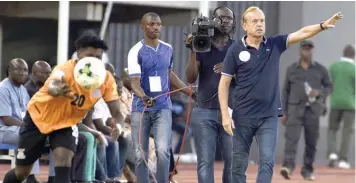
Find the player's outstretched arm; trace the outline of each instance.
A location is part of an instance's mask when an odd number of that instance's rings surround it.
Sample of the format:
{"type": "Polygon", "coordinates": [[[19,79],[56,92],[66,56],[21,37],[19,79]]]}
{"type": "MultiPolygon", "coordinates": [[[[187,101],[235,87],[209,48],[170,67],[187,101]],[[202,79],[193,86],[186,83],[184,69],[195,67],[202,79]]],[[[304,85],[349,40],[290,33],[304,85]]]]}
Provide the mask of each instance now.
{"type": "Polygon", "coordinates": [[[64,72],[58,69],[59,70],[55,70],[51,76],[50,75],[48,89],[48,93],[53,96],[63,96],[71,98],[70,91],[71,91],[68,86],[64,81],[64,72]]]}
{"type": "Polygon", "coordinates": [[[312,37],[316,35],[322,31],[326,29],[333,28],[335,27],[337,21],[343,18],[343,14],[340,12],[333,15],[333,16],[324,22],[319,24],[316,24],[304,27],[301,29],[295,32],[290,34],[288,37],[288,46],[295,44],[304,40],[312,37]]]}

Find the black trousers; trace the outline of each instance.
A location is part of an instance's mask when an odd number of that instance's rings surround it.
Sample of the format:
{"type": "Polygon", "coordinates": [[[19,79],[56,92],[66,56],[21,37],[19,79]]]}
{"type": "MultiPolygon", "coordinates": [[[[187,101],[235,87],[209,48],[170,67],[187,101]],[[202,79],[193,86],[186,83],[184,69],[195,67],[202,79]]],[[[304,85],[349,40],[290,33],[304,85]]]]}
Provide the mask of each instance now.
{"type": "Polygon", "coordinates": [[[302,129],[304,129],[305,142],[304,157],[302,172],[313,172],[313,164],[315,159],[315,155],[317,150],[316,148],[319,136],[319,117],[314,114],[309,107],[306,107],[305,111],[303,116],[299,116],[297,112],[291,112],[287,115],[287,119],[285,135],[285,145],[283,166],[288,168],[293,171],[295,168],[295,159],[297,152],[298,145],[299,139],[301,135],[302,129]]]}

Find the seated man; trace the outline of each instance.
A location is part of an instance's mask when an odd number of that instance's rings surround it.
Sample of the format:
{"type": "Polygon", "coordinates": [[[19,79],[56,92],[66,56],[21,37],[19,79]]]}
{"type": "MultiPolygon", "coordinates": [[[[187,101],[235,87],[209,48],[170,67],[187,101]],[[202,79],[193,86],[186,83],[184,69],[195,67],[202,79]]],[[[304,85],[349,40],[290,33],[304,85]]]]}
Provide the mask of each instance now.
{"type": "Polygon", "coordinates": [[[100,174],[95,176],[99,179],[97,180],[109,179],[113,181],[119,181],[120,175],[120,162],[119,151],[118,134],[113,140],[112,133],[112,128],[104,123],[108,120],[111,120],[111,115],[109,110],[106,104],[103,100],[99,100],[94,107],[94,111],[92,115],[92,121],[90,127],[99,131],[104,134],[105,137],[108,142],[108,147],[102,146],[97,146],[97,157],[104,170],[104,175],[100,174]]]}
{"type": "Polygon", "coordinates": [[[77,151],[73,158],[72,162],[71,179],[72,181],[77,183],[86,182],[95,182],[96,180],[95,175],[97,166],[97,157],[96,150],[98,145],[96,141],[97,140],[99,141],[99,145],[106,145],[103,139],[104,137],[102,133],[96,130],[90,128],[86,125],[87,121],[91,120],[90,117],[92,112],[89,111],[86,118],[83,119],[82,123],[78,123],[79,135],[79,142],[77,147],[77,151]]]}
{"type": "MultiPolygon", "coordinates": [[[[26,89],[23,85],[26,81],[28,77],[28,68],[27,64],[24,60],[19,58],[16,58],[10,61],[7,74],[8,77],[1,81],[0,86],[0,143],[18,145],[19,139],[19,134],[20,126],[24,125],[23,120],[27,110],[27,105],[30,99],[30,97],[26,89]]],[[[40,172],[38,159],[34,164],[31,174],[27,178],[27,183],[38,183],[34,175],[40,172]]],[[[17,156],[20,157],[21,153],[17,156]]]]}
{"type": "MultiPolygon", "coordinates": [[[[97,147],[97,157],[100,163],[103,167],[104,175],[99,173],[97,176],[99,180],[102,180],[108,178],[114,182],[118,182],[122,172],[124,161],[123,161],[125,154],[124,147],[120,147],[120,141],[118,141],[119,135],[118,133],[116,136],[112,133],[112,128],[106,123],[111,121],[111,114],[109,109],[106,103],[101,99],[95,104],[94,109],[92,116],[92,120],[93,126],[89,126],[96,129],[105,135],[106,139],[108,142],[108,147],[97,147]],[[116,137],[113,140],[113,135],[116,137]]],[[[105,68],[114,75],[114,68],[112,65],[107,63],[105,68]]],[[[120,91],[118,86],[118,93],[120,97],[121,89],[120,91]]]]}
{"type": "MultiPolygon", "coordinates": [[[[37,61],[33,64],[32,68],[31,79],[28,80],[24,86],[26,89],[30,98],[42,87],[50,75],[52,71],[51,67],[50,66],[47,62],[43,61],[37,61]]],[[[50,165],[49,172],[48,183],[52,183],[54,181],[55,171],[54,173],[53,155],[52,151],[50,151],[49,158],[49,167],[50,165]]]]}

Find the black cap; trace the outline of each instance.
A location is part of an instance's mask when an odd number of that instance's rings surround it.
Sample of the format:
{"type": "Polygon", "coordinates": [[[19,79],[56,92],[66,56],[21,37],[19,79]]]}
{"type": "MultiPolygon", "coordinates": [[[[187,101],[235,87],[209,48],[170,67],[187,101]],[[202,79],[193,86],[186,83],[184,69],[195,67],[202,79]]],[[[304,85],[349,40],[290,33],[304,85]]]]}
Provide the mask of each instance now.
{"type": "Polygon", "coordinates": [[[303,47],[308,46],[312,48],[314,48],[314,43],[312,41],[308,40],[304,40],[300,43],[300,47],[303,47]]]}

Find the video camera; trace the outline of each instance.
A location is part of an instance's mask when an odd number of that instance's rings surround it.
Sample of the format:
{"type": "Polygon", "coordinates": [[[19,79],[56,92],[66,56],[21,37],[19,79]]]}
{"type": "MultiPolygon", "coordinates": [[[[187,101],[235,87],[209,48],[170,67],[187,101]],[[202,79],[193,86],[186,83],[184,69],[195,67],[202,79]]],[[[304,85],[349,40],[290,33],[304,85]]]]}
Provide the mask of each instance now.
{"type": "Polygon", "coordinates": [[[221,25],[221,20],[218,18],[210,19],[207,17],[201,15],[201,16],[194,19],[193,18],[192,27],[192,34],[193,36],[191,45],[185,45],[188,47],[192,49],[196,52],[209,52],[211,48],[211,40],[214,35],[214,28],[219,28],[221,25]]]}

